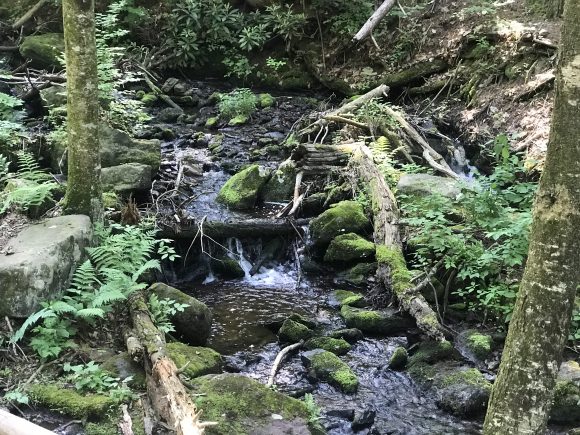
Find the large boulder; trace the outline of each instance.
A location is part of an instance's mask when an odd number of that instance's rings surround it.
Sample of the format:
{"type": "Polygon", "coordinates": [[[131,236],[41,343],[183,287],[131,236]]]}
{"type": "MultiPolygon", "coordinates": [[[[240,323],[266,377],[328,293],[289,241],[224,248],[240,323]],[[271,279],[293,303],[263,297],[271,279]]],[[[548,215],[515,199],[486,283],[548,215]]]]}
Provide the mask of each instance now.
{"type": "Polygon", "coordinates": [[[204,347],[193,347],[183,343],[174,342],[167,344],[167,353],[184,375],[193,378],[208,374],[216,374],[221,372],[222,358],[219,353],[212,349],[204,347]]]}
{"type": "Polygon", "coordinates": [[[175,328],[177,334],[181,336],[187,343],[194,345],[204,345],[211,332],[212,318],[212,314],[208,307],[203,303],[177,289],[162,283],[155,283],[149,287],[149,291],[155,294],[161,299],[170,299],[182,304],[188,305],[184,310],[175,314],[171,317],[171,321],[175,328]]]}
{"type": "Polygon", "coordinates": [[[348,305],[343,305],[341,309],[341,315],[349,328],[356,328],[365,333],[376,335],[388,335],[404,331],[413,326],[413,322],[410,318],[400,315],[395,309],[373,310],[368,310],[356,308],[348,305]]]}
{"type": "Polygon", "coordinates": [[[55,84],[55,85],[42,89],[39,91],[41,99],[43,106],[47,109],[63,106],[67,105],[67,94],[66,85],[55,84]]]}
{"type": "Polygon", "coordinates": [[[436,194],[453,199],[454,199],[460,194],[461,190],[459,183],[451,178],[437,176],[426,174],[404,174],[400,179],[397,185],[398,192],[403,194],[419,196],[427,196],[436,194]]]}
{"type": "Polygon", "coordinates": [[[31,66],[37,68],[45,68],[49,69],[56,68],[60,68],[59,58],[63,56],[64,50],[64,35],[61,33],[45,33],[47,34],[34,35],[28,36],[24,38],[19,48],[21,55],[25,58],[31,60],[31,66]]]}
{"type": "Polygon", "coordinates": [[[113,191],[117,193],[121,193],[137,191],[146,191],[150,190],[152,183],[152,173],[151,166],[138,163],[127,163],[121,165],[103,168],[101,172],[101,179],[104,191],[113,191]]]}
{"type": "Polygon", "coordinates": [[[263,167],[256,164],[250,166],[234,175],[229,179],[221,189],[217,197],[217,201],[227,206],[232,209],[241,210],[245,210],[253,208],[256,203],[260,191],[269,178],[269,171],[263,167]]]}
{"type": "Polygon", "coordinates": [[[217,422],[217,425],[205,427],[205,432],[209,435],[216,435],[283,434],[306,435],[311,433],[309,426],[309,412],[304,402],[290,397],[273,390],[258,382],[245,376],[237,374],[206,375],[195,379],[191,382],[196,403],[199,409],[203,409],[204,420],[217,422]]]}
{"type": "Polygon", "coordinates": [[[292,199],[295,185],[296,171],[296,163],[289,159],[280,164],[280,165],[276,171],[274,171],[271,177],[266,183],[263,188],[262,195],[263,200],[267,202],[282,202],[292,199]]]}
{"type": "Polygon", "coordinates": [[[154,172],[159,168],[161,158],[160,141],[155,139],[148,140],[142,139],[136,139],[132,137],[126,132],[113,128],[106,124],[102,123],[99,126],[99,141],[102,167],[108,167],[115,166],[127,163],[139,163],[150,166],[154,172]]]}
{"type": "Polygon", "coordinates": [[[351,263],[357,261],[364,261],[373,258],[375,253],[375,244],[354,233],[347,233],[336,237],[332,240],[324,256],[324,261],[330,263],[351,263]]]}
{"type": "Polygon", "coordinates": [[[336,236],[347,233],[354,233],[361,234],[370,227],[370,222],[364,213],[363,207],[360,203],[353,201],[341,201],[333,206],[311,221],[310,226],[310,231],[312,240],[315,246],[322,247],[327,246],[336,236]]]}
{"type": "Polygon", "coordinates": [[[469,360],[475,363],[479,363],[482,362],[491,355],[493,348],[493,339],[490,334],[485,334],[473,329],[468,329],[458,334],[455,340],[455,344],[460,353],[469,360]]]}
{"type": "Polygon", "coordinates": [[[566,361],[561,365],[554,392],[554,402],[550,414],[550,420],[559,423],[565,423],[580,422],[580,366],[577,361],[566,361]]]}
{"type": "Polygon", "coordinates": [[[58,297],[67,288],[76,266],[83,259],[84,249],[91,243],[92,227],[89,217],[82,215],[70,215],[47,219],[42,222],[27,227],[8,243],[5,252],[13,252],[9,255],[0,255],[0,316],[19,317],[27,317],[40,307],[40,302],[58,297]]]}

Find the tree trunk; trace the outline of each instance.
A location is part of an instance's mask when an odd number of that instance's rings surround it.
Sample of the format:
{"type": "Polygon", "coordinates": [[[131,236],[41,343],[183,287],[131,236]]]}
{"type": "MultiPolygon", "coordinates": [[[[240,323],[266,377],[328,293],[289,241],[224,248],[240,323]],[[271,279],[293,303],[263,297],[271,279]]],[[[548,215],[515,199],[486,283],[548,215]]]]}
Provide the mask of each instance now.
{"type": "Polygon", "coordinates": [[[551,130],[544,171],[541,178],[535,204],[528,259],[510,326],[498,377],[493,389],[484,427],[484,433],[489,435],[516,434],[544,434],[553,396],[553,389],[569,330],[571,314],[577,287],[580,282],[580,239],[577,232],[580,227],[580,138],[577,131],[580,109],[580,1],[566,1],[559,61],[557,71],[556,91],[551,130]]]}
{"type": "Polygon", "coordinates": [[[101,185],[100,180],[100,161],[98,135],[99,110],[97,65],[94,12],[94,0],[62,0],[63,11],[67,81],[67,125],[68,147],[68,178],[65,202],[65,211],[70,214],[86,214],[95,222],[101,221],[103,213],[101,185]]]}

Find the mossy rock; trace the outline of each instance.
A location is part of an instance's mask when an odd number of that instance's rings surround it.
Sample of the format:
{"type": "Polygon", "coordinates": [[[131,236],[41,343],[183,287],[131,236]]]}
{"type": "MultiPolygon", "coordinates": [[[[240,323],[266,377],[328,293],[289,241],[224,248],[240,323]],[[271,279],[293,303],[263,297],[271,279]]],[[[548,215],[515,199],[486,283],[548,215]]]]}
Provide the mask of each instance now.
{"type": "Polygon", "coordinates": [[[249,121],[249,117],[245,115],[238,115],[233,118],[229,120],[228,125],[231,126],[236,126],[245,124],[249,121]]]}
{"type": "Polygon", "coordinates": [[[292,433],[309,433],[308,423],[309,413],[305,403],[275,391],[256,381],[244,376],[236,374],[221,374],[204,376],[191,381],[196,406],[203,411],[203,420],[217,422],[217,425],[205,427],[205,432],[209,435],[235,435],[292,433]]]}
{"type": "Polygon", "coordinates": [[[120,201],[118,195],[114,192],[108,191],[110,192],[103,192],[102,197],[103,203],[103,207],[106,209],[115,209],[115,210],[119,209],[120,203],[120,201]]]}
{"type": "Polygon", "coordinates": [[[406,366],[408,359],[408,355],[407,351],[404,347],[400,346],[395,349],[395,350],[389,359],[388,367],[393,370],[398,370],[402,369],[406,366]]]}
{"type": "Polygon", "coordinates": [[[190,378],[195,378],[206,374],[221,373],[222,358],[219,353],[212,349],[204,347],[197,347],[189,346],[183,343],[174,342],[167,344],[167,352],[169,356],[174,362],[177,367],[182,370],[182,373],[190,378]]]}
{"type": "Polygon", "coordinates": [[[158,96],[153,93],[145,93],[140,97],[140,101],[146,106],[152,106],[159,100],[158,96]]]}
{"type": "Polygon", "coordinates": [[[310,370],[311,374],[317,379],[331,384],[337,387],[346,393],[353,393],[357,391],[358,387],[358,378],[346,363],[332,352],[318,349],[302,353],[302,359],[305,364],[310,370]]]}
{"type": "Polygon", "coordinates": [[[266,169],[256,164],[250,166],[234,175],[229,179],[221,189],[217,197],[217,201],[227,206],[232,209],[239,210],[246,210],[254,207],[261,189],[269,178],[269,171],[266,169]]]}
{"type": "Polygon", "coordinates": [[[208,128],[212,128],[216,126],[217,126],[218,121],[218,117],[211,117],[206,120],[205,125],[208,128]]]}
{"type": "Polygon", "coordinates": [[[306,340],[312,337],[314,333],[311,329],[306,326],[291,319],[286,319],[282,325],[278,333],[279,339],[284,342],[296,343],[302,340],[306,340]]]}
{"type": "Polygon", "coordinates": [[[343,329],[336,330],[329,333],[329,337],[335,338],[339,338],[343,339],[352,344],[364,338],[363,332],[356,328],[345,328],[343,329]]]}
{"type": "Polygon", "coordinates": [[[176,330],[176,334],[188,343],[194,345],[201,345],[205,344],[210,334],[213,318],[211,311],[205,304],[173,287],[167,285],[163,283],[156,283],[149,287],[148,291],[154,293],[161,299],[169,299],[188,306],[182,311],[175,313],[170,319],[176,330]]]}
{"type": "Polygon", "coordinates": [[[375,253],[375,244],[354,233],[349,233],[347,234],[339,235],[332,240],[324,256],[324,261],[330,263],[349,263],[373,258],[375,253]]]}
{"type": "Polygon", "coordinates": [[[550,415],[550,420],[554,422],[563,423],[570,423],[580,421],[580,367],[577,361],[567,361],[562,363],[554,391],[554,400],[550,415]]]}
{"type": "Polygon", "coordinates": [[[280,164],[277,170],[273,172],[271,177],[264,186],[261,197],[264,201],[271,202],[281,202],[289,200],[293,197],[293,193],[295,184],[296,172],[296,164],[291,160],[287,160],[280,164]]]}
{"type": "Polygon", "coordinates": [[[330,294],[329,300],[330,306],[339,306],[348,305],[354,307],[363,308],[369,305],[365,300],[363,294],[345,290],[335,290],[330,294]]]}
{"type": "Polygon", "coordinates": [[[394,310],[390,309],[380,310],[368,310],[352,307],[348,305],[343,305],[341,309],[341,315],[349,328],[355,328],[359,329],[364,333],[379,335],[387,335],[403,331],[413,326],[413,322],[409,318],[401,316],[394,310]]]}
{"type": "Polygon", "coordinates": [[[368,280],[368,278],[376,273],[377,263],[359,263],[343,272],[340,273],[338,277],[340,280],[352,285],[357,286],[362,286],[366,284],[368,280]]]}
{"type": "Polygon", "coordinates": [[[336,236],[347,233],[355,233],[359,234],[363,233],[370,228],[370,222],[364,213],[363,207],[360,203],[353,201],[341,201],[333,206],[311,221],[310,225],[311,237],[315,246],[323,247],[329,244],[336,236]]]}
{"type": "Polygon", "coordinates": [[[116,403],[113,399],[108,396],[95,394],[82,395],[73,390],[64,388],[51,384],[36,384],[31,386],[26,390],[34,404],[80,419],[97,419],[103,417],[116,403]]]}
{"type": "Polygon", "coordinates": [[[290,316],[288,316],[288,319],[292,320],[301,324],[311,329],[315,329],[318,325],[315,319],[305,317],[305,316],[295,312],[290,314],[290,316]]]}
{"type": "Polygon", "coordinates": [[[267,93],[262,93],[258,95],[258,103],[261,108],[264,108],[273,106],[275,102],[275,99],[271,94],[267,93]]]}
{"type": "Polygon", "coordinates": [[[483,334],[477,331],[478,330],[466,330],[459,334],[456,340],[456,344],[459,350],[470,360],[477,362],[485,360],[492,352],[493,340],[492,335],[483,334]]]}
{"type": "Polygon", "coordinates": [[[142,365],[134,361],[127,352],[123,352],[110,358],[103,362],[100,366],[101,370],[108,372],[114,377],[122,380],[128,377],[133,378],[128,382],[129,386],[139,389],[146,389],[146,376],[144,371],[142,365]]]}
{"type": "Polygon", "coordinates": [[[315,337],[306,341],[304,345],[306,349],[312,350],[315,349],[322,349],[333,353],[337,355],[343,355],[347,353],[351,350],[351,346],[348,342],[341,338],[323,337],[315,337]]]}
{"type": "Polygon", "coordinates": [[[49,69],[56,68],[62,68],[59,59],[63,55],[65,47],[64,44],[64,35],[61,33],[47,33],[45,34],[27,36],[23,39],[19,48],[21,55],[25,58],[31,60],[31,66],[37,68],[45,68],[49,69]]]}
{"type": "Polygon", "coordinates": [[[376,258],[379,265],[384,264],[388,265],[391,273],[391,289],[400,297],[413,297],[406,291],[414,286],[411,281],[412,276],[408,269],[402,252],[400,249],[392,248],[380,244],[376,246],[376,258]]]}
{"type": "Polygon", "coordinates": [[[409,359],[409,364],[410,366],[421,363],[425,363],[432,364],[442,360],[451,359],[454,355],[454,349],[452,344],[448,341],[425,341],[420,343],[409,359]]]}
{"type": "Polygon", "coordinates": [[[225,258],[213,258],[209,261],[213,272],[222,277],[228,279],[244,278],[245,273],[238,261],[227,257],[225,258]]]}

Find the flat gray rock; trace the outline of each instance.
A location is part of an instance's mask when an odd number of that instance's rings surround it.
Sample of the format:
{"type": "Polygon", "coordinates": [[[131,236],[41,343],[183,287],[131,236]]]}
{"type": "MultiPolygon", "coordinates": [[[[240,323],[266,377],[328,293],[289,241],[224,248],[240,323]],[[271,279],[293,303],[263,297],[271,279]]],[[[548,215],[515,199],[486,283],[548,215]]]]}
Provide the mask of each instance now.
{"type": "Polygon", "coordinates": [[[82,215],[71,215],[47,219],[24,229],[14,238],[9,241],[5,251],[12,254],[0,255],[0,316],[19,317],[27,317],[40,307],[40,302],[58,297],[67,287],[77,264],[83,259],[85,247],[89,245],[92,234],[92,227],[89,217],[82,215]]]}
{"type": "Polygon", "coordinates": [[[400,179],[397,185],[397,188],[400,193],[411,195],[426,196],[437,194],[453,199],[455,199],[461,192],[459,183],[451,178],[437,176],[426,174],[404,174],[400,179]]]}

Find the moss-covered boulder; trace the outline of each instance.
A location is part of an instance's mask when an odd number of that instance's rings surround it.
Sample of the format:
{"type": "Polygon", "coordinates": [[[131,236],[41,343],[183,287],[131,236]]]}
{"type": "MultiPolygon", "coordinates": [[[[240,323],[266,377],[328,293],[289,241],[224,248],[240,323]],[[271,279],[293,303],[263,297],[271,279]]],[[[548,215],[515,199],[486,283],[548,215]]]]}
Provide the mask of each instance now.
{"type": "Polygon", "coordinates": [[[217,117],[210,117],[206,120],[205,125],[208,128],[212,128],[217,126],[219,118],[217,117]]]}
{"type": "Polygon", "coordinates": [[[146,386],[146,378],[145,373],[141,364],[134,361],[127,352],[123,352],[104,361],[100,366],[101,370],[108,372],[112,377],[119,378],[122,380],[130,377],[132,379],[128,383],[129,386],[139,389],[144,389],[146,386]]]}
{"type": "Polygon", "coordinates": [[[419,344],[409,359],[409,366],[416,364],[423,363],[433,364],[439,361],[453,358],[454,354],[454,349],[452,345],[449,341],[424,341],[419,344]]]}
{"type": "Polygon", "coordinates": [[[115,166],[127,163],[139,163],[150,166],[154,172],[159,168],[161,158],[161,142],[156,139],[137,139],[132,137],[126,132],[111,127],[105,123],[99,124],[99,141],[102,167],[108,167],[115,166]]]}
{"type": "Polygon", "coordinates": [[[118,193],[124,193],[149,191],[152,184],[152,173],[151,166],[138,163],[127,163],[121,165],[103,168],[101,171],[101,178],[104,190],[112,191],[118,193]]]}
{"type": "Polygon", "coordinates": [[[256,164],[250,166],[234,175],[229,179],[221,189],[217,197],[217,201],[227,206],[232,209],[241,210],[246,210],[254,207],[261,189],[269,178],[269,171],[266,169],[256,164]]]}
{"type": "Polygon", "coordinates": [[[271,177],[264,186],[262,192],[262,199],[267,202],[282,202],[292,199],[295,184],[296,170],[296,163],[289,159],[279,165],[278,169],[274,171],[271,177]]]}
{"type": "Polygon", "coordinates": [[[244,376],[236,374],[223,374],[219,375],[210,375],[197,378],[191,381],[195,401],[198,408],[203,410],[203,420],[217,422],[217,425],[205,427],[205,432],[209,435],[233,435],[298,433],[302,434],[310,433],[308,425],[309,413],[305,403],[275,391],[256,381],[244,376]]]}
{"type": "Polygon", "coordinates": [[[349,328],[355,328],[359,329],[364,333],[379,335],[388,335],[404,331],[413,325],[412,320],[399,314],[394,309],[376,310],[368,310],[352,307],[348,305],[343,305],[341,309],[341,315],[349,328]]]}
{"type": "Polygon", "coordinates": [[[58,59],[63,56],[64,50],[64,35],[61,33],[46,33],[44,34],[27,36],[23,39],[19,49],[22,56],[27,59],[31,59],[31,66],[37,68],[45,68],[49,69],[62,67],[58,59]]]}
{"type": "Polygon", "coordinates": [[[237,126],[245,124],[250,120],[249,116],[239,114],[241,115],[236,115],[236,116],[229,120],[228,125],[231,126],[237,126]]]}
{"type": "Polygon", "coordinates": [[[402,369],[406,366],[408,359],[408,355],[407,350],[403,347],[399,345],[394,351],[390,358],[389,357],[388,367],[393,370],[398,370],[402,369]]]}
{"type": "Polygon", "coordinates": [[[322,349],[333,353],[337,355],[343,355],[347,353],[351,350],[351,346],[348,342],[341,338],[325,337],[315,337],[306,341],[304,345],[306,349],[312,350],[315,349],[322,349]]]}
{"type": "Polygon", "coordinates": [[[493,346],[493,339],[490,335],[481,333],[476,330],[470,329],[469,330],[463,331],[457,336],[455,343],[458,350],[469,360],[475,362],[480,362],[486,359],[491,354],[493,346]]]}
{"type": "Polygon", "coordinates": [[[220,373],[222,365],[222,358],[219,353],[212,349],[204,347],[197,347],[189,346],[183,343],[175,342],[167,344],[167,352],[169,356],[174,362],[178,368],[182,370],[182,373],[190,378],[194,378],[200,376],[208,374],[220,373]]]}
{"type": "Polygon", "coordinates": [[[372,259],[375,253],[375,244],[354,233],[349,233],[347,234],[339,235],[332,240],[324,256],[324,261],[330,263],[351,263],[357,261],[362,261],[372,259]]]}
{"type": "Polygon", "coordinates": [[[92,419],[102,418],[116,403],[111,397],[104,395],[92,394],[82,395],[73,390],[64,388],[51,384],[36,384],[28,387],[27,392],[30,398],[34,404],[45,407],[51,410],[59,412],[76,418],[83,419],[87,418],[92,419]]]}
{"type": "Polygon", "coordinates": [[[203,303],[177,289],[162,283],[156,283],[149,287],[148,291],[154,293],[161,299],[170,299],[182,304],[188,305],[184,310],[173,315],[170,319],[176,330],[177,335],[181,337],[188,343],[194,345],[201,345],[205,344],[210,334],[213,319],[212,314],[208,307],[203,303]]]}
{"type": "Polygon", "coordinates": [[[298,322],[291,319],[286,319],[282,325],[278,333],[279,339],[284,342],[296,343],[302,340],[306,340],[312,337],[315,333],[310,328],[298,322]]]}
{"type": "Polygon", "coordinates": [[[240,265],[239,262],[230,258],[224,257],[222,258],[210,258],[210,264],[211,268],[214,273],[223,278],[230,279],[242,278],[246,275],[244,271],[240,265]]]}
{"type": "Polygon", "coordinates": [[[271,94],[267,93],[262,93],[258,95],[258,103],[261,108],[264,108],[273,106],[275,102],[275,99],[271,94]]]}
{"type": "Polygon", "coordinates": [[[554,400],[550,415],[550,420],[554,422],[563,423],[580,422],[580,366],[577,361],[567,361],[562,363],[556,383],[554,394],[554,400]]]}
{"type": "Polygon", "coordinates": [[[315,246],[322,247],[327,246],[336,236],[347,233],[355,233],[359,234],[363,233],[370,228],[370,222],[364,213],[363,207],[360,203],[353,201],[341,201],[333,206],[311,221],[310,226],[310,231],[312,240],[315,246]]]}
{"type": "Polygon", "coordinates": [[[67,94],[66,85],[54,85],[47,88],[41,89],[39,92],[43,106],[47,109],[63,106],[65,106],[67,102],[67,94]]]}
{"type": "Polygon", "coordinates": [[[365,300],[364,296],[360,293],[350,291],[346,290],[334,290],[329,296],[329,305],[333,307],[340,307],[344,305],[348,305],[353,307],[362,308],[368,306],[368,302],[365,300]]]}
{"type": "Polygon", "coordinates": [[[309,351],[302,353],[302,359],[312,376],[317,379],[331,384],[337,387],[346,393],[354,393],[358,388],[358,378],[346,363],[341,360],[338,356],[331,352],[320,349],[309,351]]]}
{"type": "Polygon", "coordinates": [[[337,330],[329,332],[329,337],[338,338],[343,339],[352,344],[364,338],[363,332],[356,328],[346,328],[337,330]]]}
{"type": "Polygon", "coordinates": [[[377,267],[377,263],[360,263],[340,273],[337,278],[340,282],[344,282],[356,286],[364,286],[368,281],[369,277],[375,274],[377,267]]]}

